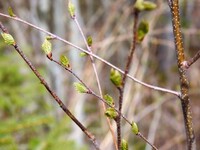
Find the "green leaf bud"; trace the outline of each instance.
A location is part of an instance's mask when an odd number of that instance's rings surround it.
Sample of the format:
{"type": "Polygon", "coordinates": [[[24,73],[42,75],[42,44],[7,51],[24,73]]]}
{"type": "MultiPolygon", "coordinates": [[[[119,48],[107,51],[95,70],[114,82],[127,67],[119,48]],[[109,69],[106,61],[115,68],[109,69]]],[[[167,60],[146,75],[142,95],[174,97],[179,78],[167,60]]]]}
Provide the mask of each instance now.
{"type": "Polygon", "coordinates": [[[2,37],[3,37],[4,41],[7,45],[15,45],[15,41],[13,37],[11,37],[13,36],[7,33],[1,33],[2,37]]]}
{"type": "Polygon", "coordinates": [[[42,45],[42,49],[45,53],[46,55],[50,54],[52,50],[52,46],[51,42],[49,42],[45,37],[45,39],[42,45]]]}
{"type": "Polygon", "coordinates": [[[93,42],[92,37],[90,35],[87,39],[87,43],[89,47],[91,47],[93,42]]]}
{"type": "Polygon", "coordinates": [[[69,60],[66,56],[62,55],[60,57],[60,63],[68,68],[70,68],[70,64],[69,60]]]}
{"type": "Polygon", "coordinates": [[[153,10],[158,6],[154,3],[149,1],[145,1],[144,0],[143,5],[145,9],[145,10],[149,11],[153,10]]]}
{"type": "Polygon", "coordinates": [[[68,10],[71,17],[74,18],[75,16],[75,7],[71,1],[69,1],[68,4],[68,10]]]}
{"type": "Polygon", "coordinates": [[[109,109],[108,107],[105,113],[106,116],[111,119],[117,119],[115,118],[119,115],[118,114],[114,108],[109,107],[109,109]]]}
{"type": "Polygon", "coordinates": [[[84,52],[81,52],[79,55],[82,57],[89,55],[88,54],[84,52]]]}
{"type": "Polygon", "coordinates": [[[80,93],[87,93],[88,91],[88,89],[81,83],[79,83],[75,82],[74,85],[75,89],[80,93]]]}
{"type": "Polygon", "coordinates": [[[8,12],[11,17],[16,17],[16,16],[13,12],[12,8],[10,7],[8,7],[8,12]]]}
{"type": "Polygon", "coordinates": [[[134,5],[134,8],[139,11],[143,11],[144,10],[149,11],[154,9],[158,6],[154,3],[149,1],[139,0],[137,0],[134,5]]]}
{"type": "Polygon", "coordinates": [[[133,121],[131,127],[132,125],[132,131],[134,134],[138,134],[139,132],[139,130],[137,124],[134,122],[133,121]]]}
{"type": "Polygon", "coordinates": [[[120,73],[118,72],[120,71],[115,70],[112,68],[110,72],[110,79],[113,84],[118,87],[120,87],[122,83],[122,78],[120,73]]]}
{"type": "Polygon", "coordinates": [[[149,30],[149,26],[148,22],[144,21],[141,21],[139,25],[138,29],[137,33],[138,31],[137,38],[137,42],[142,42],[144,38],[148,32],[149,30]]]}
{"type": "Polygon", "coordinates": [[[121,150],[128,150],[128,144],[126,140],[122,139],[121,146],[121,150]]]}
{"type": "Polygon", "coordinates": [[[106,102],[112,106],[114,106],[114,101],[112,97],[110,95],[106,94],[105,96],[104,94],[104,100],[105,98],[106,102]]]}
{"type": "Polygon", "coordinates": [[[144,10],[143,1],[144,0],[137,0],[134,5],[134,8],[139,11],[143,11],[144,10]]]}

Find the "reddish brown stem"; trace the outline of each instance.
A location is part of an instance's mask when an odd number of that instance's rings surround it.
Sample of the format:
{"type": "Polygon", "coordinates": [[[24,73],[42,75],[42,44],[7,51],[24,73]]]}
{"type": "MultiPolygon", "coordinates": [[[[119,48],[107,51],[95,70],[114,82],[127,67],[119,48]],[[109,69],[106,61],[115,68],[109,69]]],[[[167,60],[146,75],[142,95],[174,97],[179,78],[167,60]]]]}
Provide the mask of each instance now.
{"type": "MultiPolygon", "coordinates": [[[[133,38],[131,47],[130,52],[128,56],[128,57],[125,69],[124,75],[123,75],[121,87],[118,88],[119,92],[119,112],[121,113],[122,110],[123,100],[124,89],[127,77],[128,72],[129,72],[135,49],[136,45],[137,31],[138,12],[139,13],[138,11],[134,11],[134,15],[133,32],[133,38]]],[[[117,133],[118,145],[118,149],[122,148],[121,147],[121,117],[120,114],[116,120],[117,126],[117,133]]]]}

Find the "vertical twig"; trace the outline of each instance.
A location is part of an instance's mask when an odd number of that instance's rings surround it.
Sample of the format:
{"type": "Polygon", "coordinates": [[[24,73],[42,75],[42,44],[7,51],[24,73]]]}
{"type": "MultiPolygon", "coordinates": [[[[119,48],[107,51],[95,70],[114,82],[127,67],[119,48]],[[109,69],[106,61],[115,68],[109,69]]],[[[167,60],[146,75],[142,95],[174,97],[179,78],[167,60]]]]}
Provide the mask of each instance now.
{"type": "Polygon", "coordinates": [[[183,44],[182,36],[181,31],[179,7],[179,1],[177,0],[170,0],[169,3],[170,8],[171,10],[172,18],[173,30],[176,49],[177,59],[177,63],[179,72],[180,82],[181,93],[180,97],[179,97],[181,101],[183,114],[184,118],[186,132],[187,140],[187,144],[188,150],[191,150],[195,148],[195,137],[193,127],[192,119],[190,102],[189,95],[189,82],[185,72],[188,70],[184,70],[184,67],[182,67],[183,63],[185,60],[183,44]]]}
{"type": "MultiPolygon", "coordinates": [[[[50,87],[45,80],[40,74],[37,70],[32,64],[22,51],[20,49],[17,44],[14,44],[13,46],[18,53],[23,59],[29,67],[37,77],[47,90],[52,96],[54,99],[59,105],[65,113],[67,115],[73,120],[75,124],[79,126],[80,128],[85,134],[92,142],[96,149],[98,150],[100,149],[98,144],[94,135],[87,130],[82,124],[82,123],[78,121],[78,120],[69,110],[64,104],[61,100],[56,94],[50,87]]],[[[0,27],[3,32],[8,33],[7,29],[5,28],[1,22],[0,23],[0,27]]]]}
{"type": "MultiPolygon", "coordinates": [[[[128,72],[129,72],[135,49],[136,45],[137,29],[138,16],[139,12],[136,10],[134,10],[134,15],[133,32],[133,37],[131,46],[127,61],[124,73],[122,80],[122,82],[121,87],[118,88],[119,92],[119,111],[121,114],[123,102],[123,97],[125,85],[127,77],[128,72]]],[[[121,145],[121,116],[120,114],[116,120],[117,124],[117,131],[118,145],[118,149],[120,149],[121,145]]]]}

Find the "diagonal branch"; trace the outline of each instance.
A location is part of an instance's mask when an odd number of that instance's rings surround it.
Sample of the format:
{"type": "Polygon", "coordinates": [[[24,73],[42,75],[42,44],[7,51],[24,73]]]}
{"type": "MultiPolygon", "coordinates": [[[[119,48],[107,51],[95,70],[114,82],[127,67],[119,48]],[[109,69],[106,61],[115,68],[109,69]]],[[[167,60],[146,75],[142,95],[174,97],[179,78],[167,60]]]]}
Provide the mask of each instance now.
{"type": "MultiPolygon", "coordinates": [[[[13,46],[18,53],[23,59],[29,67],[37,77],[47,90],[52,96],[54,99],[59,105],[65,113],[68,116],[73,120],[75,124],[79,126],[80,128],[85,134],[92,142],[96,149],[98,150],[100,149],[98,144],[94,135],[87,130],[86,127],[83,126],[81,122],[78,121],[78,120],[70,111],[61,100],[56,94],[50,87],[45,80],[40,74],[37,70],[32,64],[22,51],[20,49],[17,44],[14,44],[13,46]]],[[[5,28],[1,22],[0,23],[0,27],[2,31],[8,33],[7,29],[5,28]]]]}
{"type": "Polygon", "coordinates": [[[200,58],[200,50],[195,54],[196,55],[187,61],[184,61],[182,64],[185,69],[187,69],[193,64],[200,58]]]}

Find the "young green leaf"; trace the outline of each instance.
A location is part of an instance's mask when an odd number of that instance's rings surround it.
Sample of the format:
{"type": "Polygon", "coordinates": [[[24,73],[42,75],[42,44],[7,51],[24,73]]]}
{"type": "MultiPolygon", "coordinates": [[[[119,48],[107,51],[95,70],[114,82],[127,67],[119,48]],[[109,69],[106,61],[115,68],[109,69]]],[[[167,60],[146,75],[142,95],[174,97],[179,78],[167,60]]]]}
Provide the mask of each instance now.
{"type": "Polygon", "coordinates": [[[107,108],[107,109],[105,113],[106,116],[111,119],[116,119],[116,118],[118,115],[118,113],[116,112],[114,108],[109,108],[111,107],[107,108]]]}
{"type": "Polygon", "coordinates": [[[47,55],[51,53],[52,49],[52,45],[45,37],[45,39],[42,45],[42,49],[45,53],[47,55]]]}
{"type": "Polygon", "coordinates": [[[144,0],[137,0],[134,5],[134,8],[139,11],[143,11],[144,10],[143,1],[144,0]]]}
{"type": "Polygon", "coordinates": [[[16,16],[13,12],[12,8],[10,7],[8,7],[8,12],[11,17],[16,17],[16,16]]]}
{"type": "Polygon", "coordinates": [[[131,127],[132,125],[132,131],[134,134],[138,134],[139,132],[139,130],[137,124],[134,122],[133,121],[131,127]]]}
{"type": "Polygon", "coordinates": [[[144,38],[148,32],[149,30],[149,26],[148,22],[144,21],[141,21],[138,28],[137,40],[138,42],[142,42],[144,38]]]}
{"type": "Polygon", "coordinates": [[[149,11],[153,10],[158,6],[154,3],[149,1],[145,1],[144,0],[143,5],[145,9],[145,10],[149,11]]]}
{"type": "Polygon", "coordinates": [[[68,4],[68,10],[71,17],[74,18],[75,16],[75,7],[71,1],[69,1],[68,4]]]}
{"type": "Polygon", "coordinates": [[[92,43],[93,41],[91,36],[88,36],[87,41],[88,46],[91,47],[92,45],[92,43]]]}
{"type": "Polygon", "coordinates": [[[52,40],[56,38],[52,36],[51,36],[46,36],[47,41],[48,40],[52,40]]]}
{"type": "Polygon", "coordinates": [[[70,68],[70,64],[69,60],[66,56],[62,55],[60,57],[60,61],[62,65],[67,66],[65,67],[70,68]]]}
{"type": "Polygon", "coordinates": [[[75,82],[74,85],[75,89],[80,93],[87,93],[88,91],[88,89],[81,83],[79,83],[75,82]]]}
{"type": "Polygon", "coordinates": [[[114,101],[112,97],[110,95],[106,94],[105,96],[104,94],[104,100],[105,98],[106,102],[112,106],[114,106],[114,101]]]}
{"type": "Polygon", "coordinates": [[[110,72],[110,79],[113,84],[118,87],[120,87],[122,83],[122,78],[120,73],[118,72],[120,71],[115,70],[112,68],[110,72]]]}
{"type": "Polygon", "coordinates": [[[11,37],[13,36],[7,33],[1,33],[2,37],[3,37],[4,41],[7,45],[15,45],[15,41],[13,37],[11,37]]]}
{"type": "Polygon", "coordinates": [[[143,10],[149,11],[154,9],[158,6],[154,3],[149,1],[139,0],[137,0],[134,5],[134,8],[139,11],[145,11],[143,10]]]}
{"type": "Polygon", "coordinates": [[[121,146],[121,150],[128,150],[128,144],[126,140],[122,139],[121,146]]]}
{"type": "Polygon", "coordinates": [[[83,52],[82,51],[79,55],[82,57],[87,56],[87,53],[83,52]]]}

